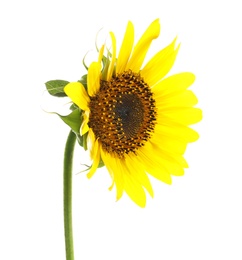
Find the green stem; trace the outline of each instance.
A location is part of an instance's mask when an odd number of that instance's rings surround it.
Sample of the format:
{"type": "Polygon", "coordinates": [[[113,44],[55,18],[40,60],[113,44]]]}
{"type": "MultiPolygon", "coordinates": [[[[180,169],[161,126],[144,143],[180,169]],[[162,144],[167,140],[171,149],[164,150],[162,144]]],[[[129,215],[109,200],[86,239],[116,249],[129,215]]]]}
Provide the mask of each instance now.
{"type": "Polygon", "coordinates": [[[65,242],[66,252],[66,260],[74,260],[73,234],[72,229],[72,170],[73,156],[76,138],[76,135],[71,131],[70,130],[66,143],[64,155],[64,167],[63,178],[64,184],[63,182],[64,188],[64,221],[65,242]]]}

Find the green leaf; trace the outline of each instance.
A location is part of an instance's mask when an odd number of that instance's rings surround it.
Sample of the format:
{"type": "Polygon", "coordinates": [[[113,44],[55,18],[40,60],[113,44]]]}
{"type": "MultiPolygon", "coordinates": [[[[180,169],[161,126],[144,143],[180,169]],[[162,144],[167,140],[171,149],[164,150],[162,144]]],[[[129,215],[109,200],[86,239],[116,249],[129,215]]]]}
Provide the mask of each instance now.
{"type": "Polygon", "coordinates": [[[65,97],[66,95],[64,91],[64,87],[70,82],[63,80],[51,80],[45,83],[47,90],[48,91],[50,95],[57,97],[65,97]]]}
{"type": "Polygon", "coordinates": [[[66,116],[62,116],[58,114],[61,119],[77,134],[79,134],[81,125],[82,123],[82,119],[81,110],[77,109],[73,111],[68,115],[66,116]]]}

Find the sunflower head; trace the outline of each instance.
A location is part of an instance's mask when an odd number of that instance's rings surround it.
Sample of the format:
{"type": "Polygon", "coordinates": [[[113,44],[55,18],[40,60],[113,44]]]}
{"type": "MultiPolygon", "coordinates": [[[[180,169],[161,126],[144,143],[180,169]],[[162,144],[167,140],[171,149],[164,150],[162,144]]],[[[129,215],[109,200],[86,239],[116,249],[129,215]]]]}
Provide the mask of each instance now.
{"type": "Polygon", "coordinates": [[[98,51],[97,60],[92,62],[88,68],[87,76],[83,77],[80,81],[65,84],[63,90],[73,103],[73,110],[76,114],[79,127],[76,132],[81,144],[89,150],[92,164],[87,175],[90,179],[101,164],[105,165],[112,179],[111,189],[116,185],[117,201],[125,191],[130,198],[140,206],[144,208],[146,201],[146,191],[153,197],[153,190],[148,177],[149,174],[166,183],[171,184],[171,175],[179,176],[184,174],[184,170],[188,165],[183,157],[187,144],[198,139],[198,134],[188,126],[201,120],[202,116],[201,110],[195,107],[198,98],[188,88],[195,80],[193,73],[185,72],[166,77],[175,61],[180,46],[176,47],[176,38],[166,47],[158,52],[143,66],[144,60],[153,40],[159,36],[160,30],[159,19],[151,23],[136,44],[134,46],[134,27],[132,23],[128,22],[125,34],[118,55],[116,49],[116,41],[114,33],[110,32],[112,45],[109,50],[104,44],[98,51]]]}

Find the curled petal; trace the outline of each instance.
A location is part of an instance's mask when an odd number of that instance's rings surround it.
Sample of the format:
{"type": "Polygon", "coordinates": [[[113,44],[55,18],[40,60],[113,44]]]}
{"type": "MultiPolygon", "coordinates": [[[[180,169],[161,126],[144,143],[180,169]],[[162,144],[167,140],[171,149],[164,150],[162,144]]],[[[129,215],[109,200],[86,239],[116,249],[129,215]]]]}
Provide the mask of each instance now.
{"type": "Polygon", "coordinates": [[[101,63],[103,56],[105,45],[102,45],[101,50],[100,48],[99,53],[98,61],[101,65],[101,63]]]}
{"type": "Polygon", "coordinates": [[[108,69],[107,80],[110,80],[113,74],[115,61],[116,61],[116,40],[115,36],[111,31],[110,34],[112,42],[112,55],[111,62],[108,69]]]}
{"type": "MultiPolygon", "coordinates": [[[[87,177],[90,178],[93,176],[97,169],[100,161],[100,146],[98,140],[99,139],[95,139],[94,143],[92,145],[92,149],[90,153],[91,155],[92,160],[93,158],[93,163],[90,170],[87,174],[87,177]]],[[[91,134],[91,131],[90,132],[91,134]]]]}
{"type": "Polygon", "coordinates": [[[101,64],[98,62],[92,62],[88,70],[87,82],[88,86],[88,92],[89,96],[94,96],[98,91],[100,87],[100,82],[101,64]]]}
{"type": "Polygon", "coordinates": [[[88,123],[89,119],[89,115],[90,111],[87,111],[87,109],[83,115],[83,119],[82,124],[80,130],[80,134],[83,135],[88,132],[89,128],[88,123]]]}

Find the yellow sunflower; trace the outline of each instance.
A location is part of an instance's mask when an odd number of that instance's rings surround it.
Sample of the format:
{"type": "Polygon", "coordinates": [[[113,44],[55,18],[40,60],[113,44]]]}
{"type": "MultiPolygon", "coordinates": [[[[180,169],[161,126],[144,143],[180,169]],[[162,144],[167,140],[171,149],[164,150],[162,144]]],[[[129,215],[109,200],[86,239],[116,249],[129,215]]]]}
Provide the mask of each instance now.
{"type": "Polygon", "coordinates": [[[134,47],[134,27],[132,23],[128,22],[123,41],[118,55],[116,58],[116,42],[115,35],[110,31],[112,48],[104,54],[105,46],[100,49],[97,61],[92,62],[88,69],[86,89],[80,82],[73,82],[66,85],[64,89],[65,93],[83,112],[83,120],[80,131],[81,136],[87,133],[87,143],[93,163],[87,175],[90,179],[96,171],[101,160],[105,165],[113,181],[110,190],[116,185],[117,201],[125,191],[131,199],[140,206],[144,207],[146,203],[146,197],[145,188],[153,198],[153,190],[147,173],[168,184],[172,182],[171,175],[179,176],[184,174],[184,168],[188,167],[187,163],[183,157],[187,144],[198,139],[198,133],[187,126],[201,120],[202,116],[201,110],[193,107],[197,103],[197,99],[193,92],[186,89],[195,81],[195,76],[189,72],[180,73],[164,78],[173,65],[180,47],[176,47],[175,39],[166,47],[153,56],[147,64],[143,66],[144,59],[152,41],[158,37],[160,32],[160,25],[158,19],[151,23],[134,47]]]}

